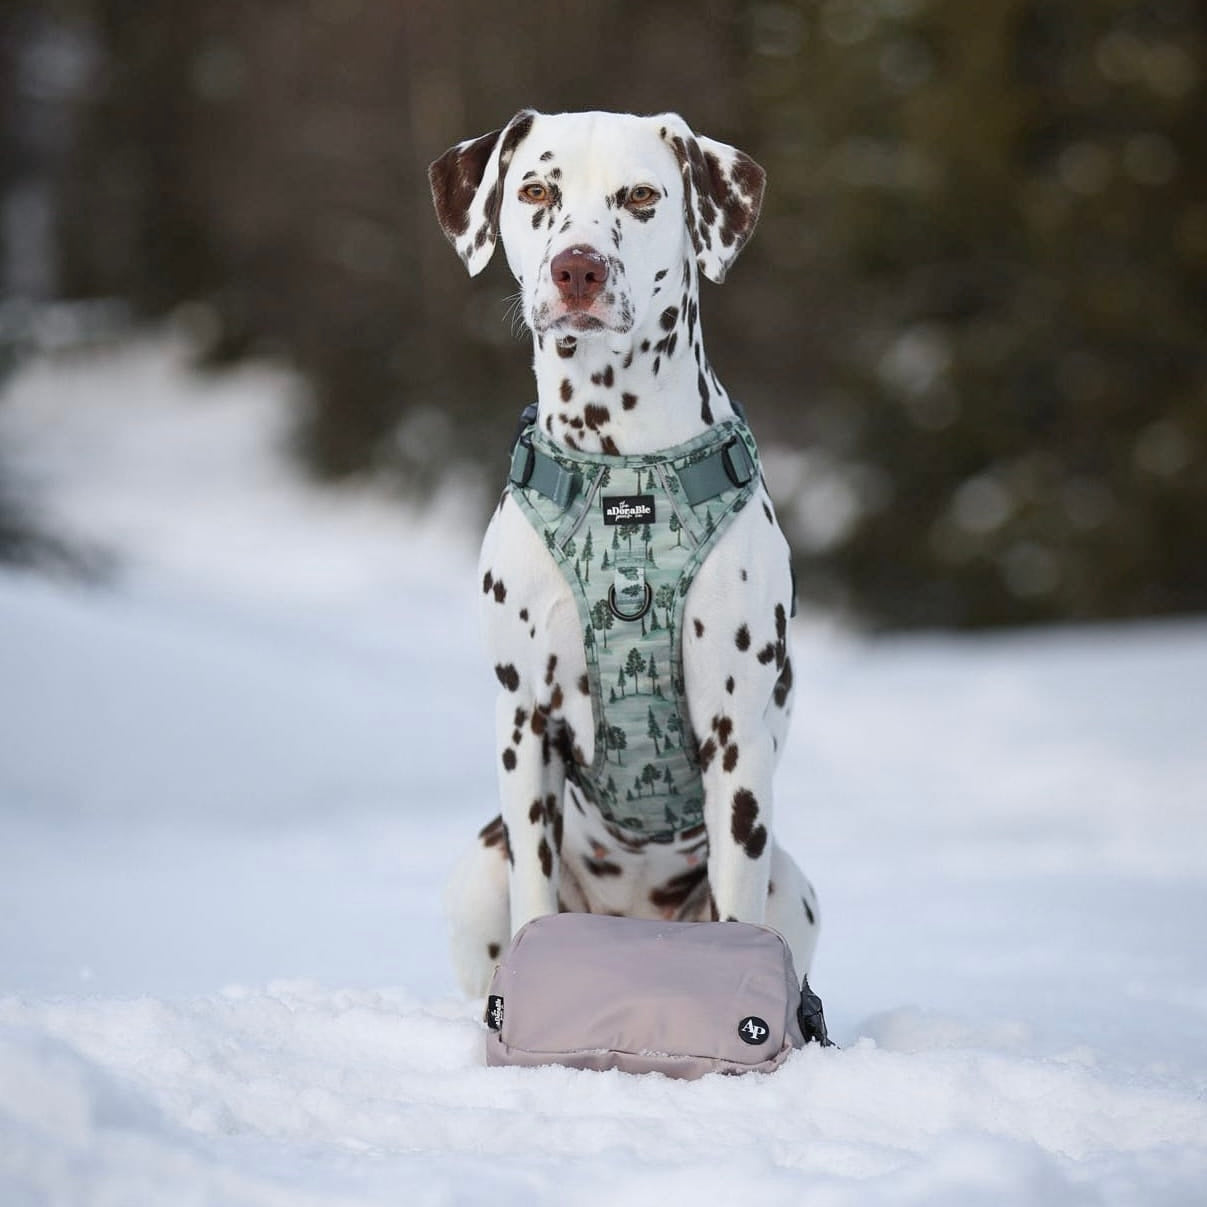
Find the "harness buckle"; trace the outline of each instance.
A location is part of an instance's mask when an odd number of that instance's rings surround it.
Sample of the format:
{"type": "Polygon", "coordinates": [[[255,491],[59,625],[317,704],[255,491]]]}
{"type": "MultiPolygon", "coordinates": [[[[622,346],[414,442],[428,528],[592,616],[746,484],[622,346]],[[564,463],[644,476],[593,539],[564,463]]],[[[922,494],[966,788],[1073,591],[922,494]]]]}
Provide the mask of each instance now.
{"type": "Polygon", "coordinates": [[[510,475],[510,480],[521,488],[528,486],[532,478],[535,467],[536,458],[530,435],[524,433],[517,440],[513,448],[510,475]]]}
{"type": "Polygon", "coordinates": [[[727,476],[733,485],[738,488],[744,487],[753,477],[753,463],[745,444],[737,437],[732,437],[722,448],[720,454],[721,462],[727,476]],[[731,450],[736,450],[740,455],[736,458],[731,454],[731,450]]]}

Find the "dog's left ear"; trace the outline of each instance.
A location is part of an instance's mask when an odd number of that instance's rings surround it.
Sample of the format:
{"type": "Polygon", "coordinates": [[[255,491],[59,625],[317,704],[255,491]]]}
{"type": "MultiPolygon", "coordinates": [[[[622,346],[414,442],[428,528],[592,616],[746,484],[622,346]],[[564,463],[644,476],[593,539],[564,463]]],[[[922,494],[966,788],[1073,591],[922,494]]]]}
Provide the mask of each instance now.
{"type": "Polygon", "coordinates": [[[528,133],[537,114],[531,110],[522,110],[504,127],[483,136],[456,144],[430,165],[428,172],[437,217],[446,235],[464,262],[471,276],[476,276],[488,263],[498,238],[503,179],[516,149],[528,133]]]}
{"type": "Polygon", "coordinates": [[[678,114],[665,114],[652,120],[659,123],[660,135],[673,151],[679,164],[685,192],[685,217],[700,269],[709,280],[720,283],[754,229],[763,199],[765,172],[752,158],[734,147],[694,133],[678,114]]]}

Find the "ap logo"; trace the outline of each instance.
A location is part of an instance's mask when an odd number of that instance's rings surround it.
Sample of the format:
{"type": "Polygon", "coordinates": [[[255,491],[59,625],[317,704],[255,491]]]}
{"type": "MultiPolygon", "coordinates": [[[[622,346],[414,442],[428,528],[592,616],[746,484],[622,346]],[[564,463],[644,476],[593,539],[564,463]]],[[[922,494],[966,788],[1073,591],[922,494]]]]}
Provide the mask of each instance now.
{"type": "Polygon", "coordinates": [[[751,1045],[760,1045],[768,1039],[770,1033],[768,1024],[762,1019],[756,1016],[748,1016],[741,1021],[738,1027],[738,1034],[743,1041],[751,1045]]]}

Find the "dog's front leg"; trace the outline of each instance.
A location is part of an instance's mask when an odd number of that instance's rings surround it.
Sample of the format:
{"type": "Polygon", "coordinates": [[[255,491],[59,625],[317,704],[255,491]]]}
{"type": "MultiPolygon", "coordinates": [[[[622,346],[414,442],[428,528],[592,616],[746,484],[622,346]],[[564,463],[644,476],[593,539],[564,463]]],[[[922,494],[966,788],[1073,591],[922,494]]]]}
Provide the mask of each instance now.
{"type": "Polygon", "coordinates": [[[735,520],[697,576],[686,603],[683,652],[687,698],[698,746],[704,790],[704,811],[709,840],[709,881],[716,913],[722,919],[758,922],[765,920],[772,853],[772,782],[779,744],[786,730],[792,679],[788,625],[792,595],[787,546],[773,520],[768,501],[746,508],[735,520]]]}
{"type": "Polygon", "coordinates": [[[532,918],[558,912],[558,886],[560,871],[561,812],[565,773],[559,753],[551,748],[547,708],[530,699],[518,703],[519,693],[503,691],[496,704],[496,729],[500,758],[500,797],[512,865],[509,880],[510,925],[513,935],[532,918]]]}
{"type": "Polygon", "coordinates": [[[741,726],[728,711],[716,713],[708,736],[701,745],[705,799],[705,820],[709,837],[708,875],[714,908],[718,919],[761,923],[765,920],[772,849],[771,831],[773,750],[771,737],[762,726],[741,726]]]}

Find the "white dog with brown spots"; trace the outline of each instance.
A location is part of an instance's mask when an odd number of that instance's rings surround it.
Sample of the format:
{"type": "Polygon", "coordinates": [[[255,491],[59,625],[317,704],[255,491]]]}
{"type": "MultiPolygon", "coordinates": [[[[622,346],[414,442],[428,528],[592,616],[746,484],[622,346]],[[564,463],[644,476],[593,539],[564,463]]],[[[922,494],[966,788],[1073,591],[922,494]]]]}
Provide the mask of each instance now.
{"type": "MultiPolygon", "coordinates": [[[[582,625],[572,592],[548,549],[508,491],[485,534],[481,563],[486,628],[500,686],[496,719],[502,813],[486,826],[454,872],[448,894],[454,966],[467,993],[483,994],[499,953],[516,931],[534,917],[566,910],[680,920],[733,919],[771,924],[788,939],[799,973],[808,973],[817,937],[818,913],[813,890],[790,856],[771,838],[774,767],[788,726],[793,681],[787,621],[794,594],[788,549],[761,478],[750,501],[725,529],[689,587],[681,630],[683,683],[704,791],[703,823],[656,843],[607,819],[577,788],[574,769],[592,765],[596,729],[582,625]]],[[[434,163],[429,171],[438,219],[472,275],[481,272],[499,241],[521,290],[524,319],[534,335],[538,428],[562,449],[616,456],[653,453],[682,444],[733,418],[735,409],[704,354],[697,304],[698,273],[720,283],[755,226],[763,194],[763,169],[737,149],[695,134],[677,114],[649,117],[604,113],[545,115],[523,110],[500,130],[456,145],[434,163]]]]}

